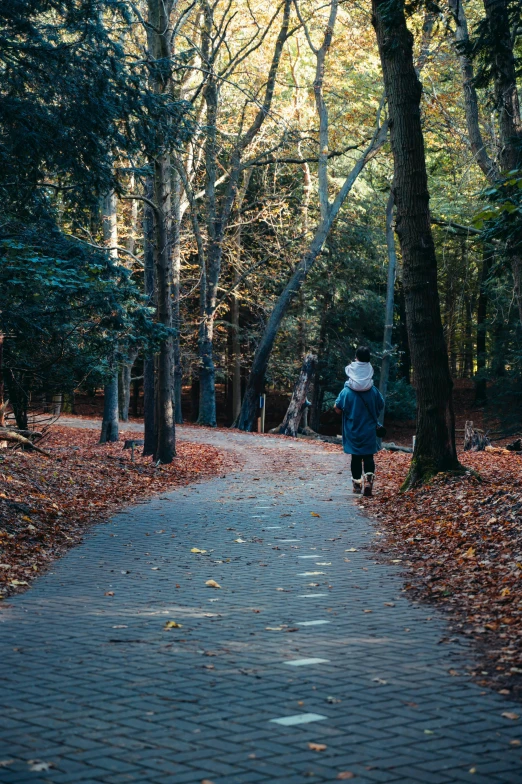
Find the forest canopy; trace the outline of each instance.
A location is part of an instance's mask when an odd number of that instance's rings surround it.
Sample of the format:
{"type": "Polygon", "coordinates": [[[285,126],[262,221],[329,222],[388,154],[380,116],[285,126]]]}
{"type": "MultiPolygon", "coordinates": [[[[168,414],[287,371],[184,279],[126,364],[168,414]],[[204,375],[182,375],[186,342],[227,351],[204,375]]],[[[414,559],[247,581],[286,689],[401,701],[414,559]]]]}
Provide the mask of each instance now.
{"type": "Polygon", "coordinates": [[[520,429],[522,356],[520,341],[522,312],[522,127],[519,102],[522,21],[520,4],[514,0],[451,0],[415,3],[290,0],[271,5],[261,0],[137,0],[14,0],[0,9],[0,338],[3,343],[2,379],[19,427],[24,427],[30,406],[43,406],[55,395],[105,388],[107,404],[120,391],[120,416],[128,417],[129,384],[143,397],[147,451],[165,463],[175,455],[175,424],[188,416],[204,425],[237,424],[248,431],[256,427],[260,393],[289,395],[307,353],[317,356],[308,422],[315,431],[328,430],[329,411],[344,379],[344,368],[359,343],[370,345],[389,417],[413,419],[423,371],[412,342],[408,257],[401,234],[405,218],[395,133],[393,78],[383,79],[399,31],[412,51],[412,78],[421,83],[419,111],[434,258],[434,285],[442,326],[440,351],[453,379],[468,379],[493,426],[507,435],[520,429]]]}

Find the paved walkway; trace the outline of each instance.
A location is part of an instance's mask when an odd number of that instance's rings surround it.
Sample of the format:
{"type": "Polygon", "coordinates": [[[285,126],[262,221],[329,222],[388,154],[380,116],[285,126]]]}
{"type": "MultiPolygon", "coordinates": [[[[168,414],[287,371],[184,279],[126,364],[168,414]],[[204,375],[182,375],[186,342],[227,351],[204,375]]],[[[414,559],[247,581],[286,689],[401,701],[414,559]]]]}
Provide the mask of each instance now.
{"type": "Polygon", "coordinates": [[[301,784],[352,779],[363,784],[386,782],[522,784],[521,748],[509,743],[522,737],[522,723],[501,716],[517,706],[467,680],[463,673],[472,656],[458,640],[448,642],[445,621],[432,609],[410,603],[403,592],[399,565],[376,564],[367,548],[378,530],[348,501],[345,457],[305,442],[188,430],[182,436],[239,449],[245,464],[244,471],[173,492],[127,510],[93,531],[25,594],[13,599],[0,615],[0,783],[5,784],[199,784],[204,781],[216,784],[301,784]],[[183,628],[163,629],[170,619],[183,628]],[[214,579],[222,589],[204,585],[214,579]]]}

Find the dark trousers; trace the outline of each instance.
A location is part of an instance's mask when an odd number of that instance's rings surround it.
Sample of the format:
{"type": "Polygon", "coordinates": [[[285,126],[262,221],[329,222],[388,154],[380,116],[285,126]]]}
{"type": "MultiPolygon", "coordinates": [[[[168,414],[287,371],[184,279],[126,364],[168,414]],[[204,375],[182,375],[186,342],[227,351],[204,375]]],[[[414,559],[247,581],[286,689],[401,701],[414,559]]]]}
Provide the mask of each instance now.
{"type": "Polygon", "coordinates": [[[351,455],[351,468],[352,478],[356,480],[360,480],[362,475],[362,468],[364,462],[364,473],[375,473],[375,464],[373,455],[351,455]]]}

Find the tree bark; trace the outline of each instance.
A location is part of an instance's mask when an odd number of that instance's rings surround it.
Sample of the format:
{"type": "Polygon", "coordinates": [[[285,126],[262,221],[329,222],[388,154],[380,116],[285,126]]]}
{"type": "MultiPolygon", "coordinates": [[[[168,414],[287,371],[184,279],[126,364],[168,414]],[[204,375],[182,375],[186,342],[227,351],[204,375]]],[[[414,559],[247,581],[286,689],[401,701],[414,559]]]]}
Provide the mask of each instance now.
{"type": "Polygon", "coordinates": [[[470,146],[476,161],[482,171],[491,184],[498,178],[499,174],[496,164],[489,156],[484,143],[480,127],[478,101],[477,93],[474,84],[474,70],[472,61],[467,51],[469,43],[469,35],[464,5],[462,0],[448,0],[449,6],[452,13],[455,25],[454,37],[456,51],[460,67],[464,99],[464,106],[470,146]]]}
{"type": "Polygon", "coordinates": [[[179,173],[174,169],[173,174],[172,213],[172,261],[173,269],[172,292],[172,324],[175,330],[173,338],[174,360],[174,402],[175,424],[183,424],[182,405],[182,381],[183,373],[182,368],[180,334],[181,329],[180,310],[180,289],[181,255],[180,229],[181,223],[181,182],[179,173]]]}
{"type": "MultiPolygon", "coordinates": [[[[148,352],[144,358],[143,380],[144,402],[144,439],[143,456],[155,455],[155,428],[154,389],[155,384],[154,373],[154,356],[148,352]]],[[[149,307],[155,307],[154,260],[153,242],[154,230],[154,215],[150,206],[145,204],[143,214],[144,260],[144,290],[148,300],[149,307]]],[[[146,198],[152,197],[152,183],[150,179],[146,185],[146,198]]]]}
{"type": "Polygon", "coordinates": [[[454,416],[452,402],[452,386],[441,318],[437,282],[437,264],[430,222],[427,176],[420,110],[422,88],[415,71],[413,59],[413,37],[406,25],[403,0],[397,0],[392,4],[387,0],[372,0],[373,22],[377,37],[389,110],[391,142],[394,159],[394,180],[393,193],[396,206],[396,228],[402,253],[404,290],[408,333],[417,393],[417,428],[415,449],[410,470],[405,486],[409,487],[427,480],[440,471],[456,470],[460,468],[456,453],[454,416]]]}
{"type": "Polygon", "coordinates": [[[121,392],[120,415],[121,421],[126,422],[129,420],[129,412],[131,393],[132,369],[138,353],[138,348],[133,348],[129,353],[127,360],[122,364],[121,371],[121,392]]]}
{"type": "Polygon", "coordinates": [[[399,358],[398,369],[400,378],[402,378],[409,384],[411,384],[411,356],[409,347],[408,334],[406,324],[406,314],[404,296],[404,289],[400,277],[397,281],[397,297],[399,309],[399,358]]]}
{"type": "Polygon", "coordinates": [[[464,346],[463,369],[463,378],[472,378],[474,366],[473,361],[474,354],[473,349],[473,322],[474,298],[471,294],[467,294],[465,298],[465,337],[464,346]]]}
{"type": "Polygon", "coordinates": [[[57,393],[52,396],[52,402],[51,406],[52,410],[52,415],[57,417],[61,415],[63,400],[63,393],[57,393]]]}
{"type": "MultiPolygon", "coordinates": [[[[156,307],[157,321],[169,330],[172,328],[172,299],[171,196],[171,167],[170,154],[165,148],[163,139],[158,138],[158,153],[153,159],[154,244],[154,259],[156,290],[156,307]]],[[[175,455],[174,386],[174,345],[171,333],[161,341],[156,363],[155,404],[155,442],[154,459],[164,464],[171,463],[175,455]]],[[[172,0],[148,0],[148,20],[149,54],[152,60],[151,75],[152,89],[159,94],[170,91],[171,81],[170,63],[172,30],[170,16],[172,8],[172,0]]]]}
{"type": "Polygon", "coordinates": [[[119,440],[118,403],[118,370],[114,371],[111,379],[104,387],[104,407],[101,432],[99,443],[115,442],[119,440]]]}
{"type": "Polygon", "coordinates": [[[292,397],[283,421],[279,429],[279,434],[296,437],[297,435],[307,396],[309,386],[315,372],[317,359],[313,354],[308,354],[304,360],[300,374],[293,391],[292,397]]]}
{"type": "Polygon", "coordinates": [[[241,349],[240,334],[239,311],[239,300],[235,291],[232,295],[231,310],[232,334],[231,333],[232,355],[232,421],[235,422],[239,415],[241,408],[241,349]]]}
{"type": "MultiPolygon", "coordinates": [[[[104,407],[100,438],[100,443],[117,441],[119,436],[119,426],[118,422],[119,410],[118,379],[119,374],[114,355],[111,359],[111,376],[109,380],[104,386],[104,407]]],[[[102,205],[102,223],[104,242],[111,257],[116,261],[118,260],[118,232],[116,194],[112,191],[104,197],[102,205]]]]}
{"type": "Polygon", "coordinates": [[[491,267],[492,259],[491,250],[483,245],[483,256],[480,285],[477,310],[477,329],[476,334],[477,356],[477,375],[475,383],[475,405],[482,406],[487,402],[487,390],[485,374],[486,369],[487,345],[487,318],[488,298],[487,283],[491,267]]]}
{"type": "MultiPolygon", "coordinates": [[[[386,239],[388,259],[387,290],[386,296],[385,319],[383,342],[383,357],[381,365],[381,370],[379,386],[379,390],[386,403],[386,398],[391,360],[391,356],[393,348],[392,343],[394,312],[394,296],[397,262],[393,222],[394,198],[391,190],[388,200],[386,210],[386,239]]],[[[380,418],[382,422],[384,418],[384,408],[380,418]]]]}

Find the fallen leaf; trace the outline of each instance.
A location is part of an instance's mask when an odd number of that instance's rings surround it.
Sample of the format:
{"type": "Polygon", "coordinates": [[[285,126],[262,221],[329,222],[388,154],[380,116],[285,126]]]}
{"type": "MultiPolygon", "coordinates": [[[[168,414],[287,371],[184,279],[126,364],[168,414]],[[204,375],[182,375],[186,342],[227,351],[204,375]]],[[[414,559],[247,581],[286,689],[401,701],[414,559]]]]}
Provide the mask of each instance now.
{"type": "Polygon", "coordinates": [[[207,552],[208,551],[201,549],[197,548],[193,548],[189,551],[192,553],[196,553],[203,554],[207,552]]]}
{"type": "Polygon", "coordinates": [[[318,752],[322,752],[322,751],[326,750],[327,746],[328,745],[310,742],[308,744],[309,749],[318,752]]]}
{"type": "Polygon", "coordinates": [[[355,778],[356,773],[355,775],[353,772],[349,771],[343,771],[345,772],[340,772],[337,776],[338,781],[339,780],[347,780],[355,778]]]}
{"type": "Polygon", "coordinates": [[[239,543],[245,543],[246,540],[245,540],[241,538],[238,538],[234,540],[234,542],[239,543]]]}
{"type": "Polygon", "coordinates": [[[265,627],[265,630],[272,631],[281,631],[286,627],[282,626],[277,626],[279,627],[265,627]]]}
{"type": "Polygon", "coordinates": [[[515,720],[519,719],[519,714],[512,712],[507,711],[500,714],[504,717],[511,720],[515,720]]]}
{"type": "Polygon", "coordinates": [[[517,746],[517,747],[521,745],[522,743],[520,740],[516,739],[512,739],[511,741],[510,739],[510,745],[517,746]]]}
{"type": "Polygon", "coordinates": [[[357,548],[352,548],[354,547],[347,549],[346,548],[345,552],[357,552],[357,548]]]}
{"type": "Polygon", "coordinates": [[[168,621],[164,626],[164,630],[175,628],[182,628],[182,625],[174,621],[168,621]]]}
{"type": "Polygon", "coordinates": [[[311,512],[311,516],[313,517],[320,518],[321,516],[321,515],[315,512],[311,512]]]}
{"type": "Polygon", "coordinates": [[[2,767],[6,767],[14,763],[16,761],[13,759],[7,759],[3,760],[0,760],[0,768],[2,767]]]}
{"type": "Polygon", "coordinates": [[[50,770],[50,768],[54,766],[52,762],[47,762],[36,760],[28,760],[29,770],[32,772],[44,772],[50,770]]]}
{"type": "Polygon", "coordinates": [[[111,597],[114,596],[114,591],[108,591],[103,595],[111,597]]]}
{"type": "Polygon", "coordinates": [[[206,581],[205,585],[216,589],[221,589],[221,586],[214,580],[211,579],[206,581]]]}

